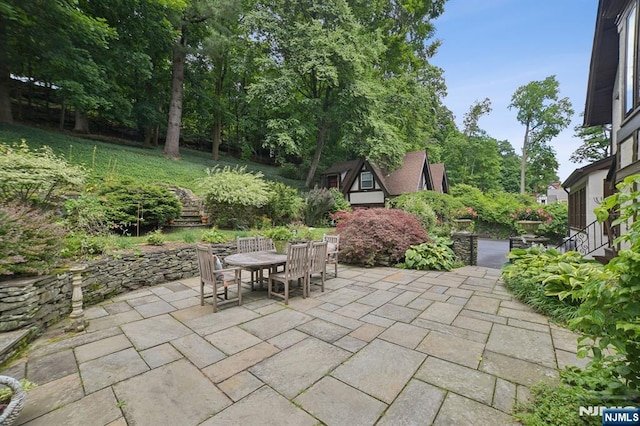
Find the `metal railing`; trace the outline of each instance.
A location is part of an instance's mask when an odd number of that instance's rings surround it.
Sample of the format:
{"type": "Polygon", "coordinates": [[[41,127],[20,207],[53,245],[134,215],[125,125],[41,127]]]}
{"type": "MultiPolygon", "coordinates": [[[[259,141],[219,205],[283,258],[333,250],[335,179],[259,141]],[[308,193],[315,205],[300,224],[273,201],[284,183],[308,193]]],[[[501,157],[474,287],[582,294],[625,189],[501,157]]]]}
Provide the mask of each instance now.
{"type": "Polygon", "coordinates": [[[576,251],[583,255],[587,255],[609,244],[609,239],[608,232],[605,232],[604,224],[597,221],[594,221],[571,236],[564,239],[563,243],[557,246],[556,248],[563,252],[570,251],[576,251]]]}

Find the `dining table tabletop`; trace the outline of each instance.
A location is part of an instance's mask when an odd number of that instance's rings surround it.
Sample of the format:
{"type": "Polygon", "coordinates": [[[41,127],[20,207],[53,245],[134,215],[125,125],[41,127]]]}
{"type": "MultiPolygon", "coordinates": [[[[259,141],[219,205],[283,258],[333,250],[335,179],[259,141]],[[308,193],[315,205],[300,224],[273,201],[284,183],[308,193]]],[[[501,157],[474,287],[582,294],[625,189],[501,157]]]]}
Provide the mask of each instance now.
{"type": "MultiPolygon", "coordinates": [[[[276,271],[278,266],[285,265],[287,260],[287,254],[278,253],[274,250],[267,251],[259,251],[240,253],[229,255],[224,258],[224,263],[245,269],[258,272],[258,280],[262,289],[262,284],[265,280],[263,273],[263,269],[268,269],[270,273],[276,271]]],[[[254,286],[253,275],[252,273],[251,287],[253,290],[254,286]]]]}

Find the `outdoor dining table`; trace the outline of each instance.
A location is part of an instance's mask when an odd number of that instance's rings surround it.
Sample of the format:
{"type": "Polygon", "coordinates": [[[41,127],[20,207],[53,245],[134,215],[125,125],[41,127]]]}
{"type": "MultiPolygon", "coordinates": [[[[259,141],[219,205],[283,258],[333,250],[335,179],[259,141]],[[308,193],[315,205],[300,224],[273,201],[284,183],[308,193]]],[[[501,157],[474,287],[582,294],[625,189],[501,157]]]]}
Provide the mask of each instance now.
{"type": "MultiPolygon", "coordinates": [[[[268,251],[259,251],[233,254],[225,257],[224,262],[229,265],[240,267],[247,270],[258,271],[261,285],[264,279],[263,274],[263,270],[268,269],[271,271],[275,270],[278,266],[286,264],[287,255],[278,253],[274,250],[268,251]]],[[[254,284],[252,281],[252,289],[254,284]]]]}

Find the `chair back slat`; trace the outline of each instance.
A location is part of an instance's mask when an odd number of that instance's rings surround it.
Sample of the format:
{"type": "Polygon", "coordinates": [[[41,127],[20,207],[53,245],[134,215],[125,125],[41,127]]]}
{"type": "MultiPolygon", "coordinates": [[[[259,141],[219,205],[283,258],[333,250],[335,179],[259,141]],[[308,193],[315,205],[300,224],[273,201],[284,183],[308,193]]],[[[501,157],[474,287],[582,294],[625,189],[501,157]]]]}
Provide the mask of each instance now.
{"type": "Polygon", "coordinates": [[[339,244],[340,236],[338,235],[329,235],[325,234],[324,236],[323,234],[323,241],[328,242],[326,243],[331,243],[335,246],[335,250],[339,250],[339,244]]]}
{"type": "Polygon", "coordinates": [[[310,274],[319,273],[325,273],[327,254],[328,241],[314,241],[310,243],[310,252],[309,261],[310,265],[309,270],[310,274]]]}
{"type": "Polygon", "coordinates": [[[285,267],[285,274],[289,280],[291,280],[304,277],[307,272],[308,250],[309,245],[305,243],[303,244],[297,244],[289,245],[287,255],[287,259],[285,267]]]}
{"type": "Polygon", "coordinates": [[[201,280],[206,283],[212,283],[215,279],[214,271],[215,269],[213,254],[210,246],[197,244],[196,247],[197,256],[199,271],[201,276],[201,280]]]}
{"type": "Polygon", "coordinates": [[[237,253],[246,253],[258,251],[258,241],[257,237],[237,237],[237,253]]]}
{"type": "Polygon", "coordinates": [[[258,251],[266,251],[275,250],[275,245],[272,239],[263,237],[258,235],[257,240],[257,247],[258,251]]]}

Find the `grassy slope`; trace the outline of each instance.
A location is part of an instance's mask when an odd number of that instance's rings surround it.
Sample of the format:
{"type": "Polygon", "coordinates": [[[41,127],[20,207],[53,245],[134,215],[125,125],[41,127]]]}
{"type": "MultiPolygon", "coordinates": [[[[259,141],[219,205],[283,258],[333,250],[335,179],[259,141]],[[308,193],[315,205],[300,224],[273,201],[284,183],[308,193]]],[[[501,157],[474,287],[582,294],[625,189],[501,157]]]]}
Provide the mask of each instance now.
{"type": "Polygon", "coordinates": [[[31,148],[48,145],[58,154],[62,155],[73,164],[81,164],[92,171],[92,177],[100,181],[108,176],[113,177],[128,177],[144,182],[154,183],[159,182],[172,184],[194,190],[197,179],[205,175],[205,170],[216,165],[233,167],[246,165],[248,170],[262,172],[266,179],[280,181],[297,188],[302,188],[304,182],[279,177],[277,167],[246,162],[232,157],[221,157],[220,161],[215,162],[210,159],[210,154],[181,148],[181,160],[169,160],[163,156],[161,148],[147,149],[132,146],[101,142],[25,126],[0,124],[0,143],[12,144],[24,139],[31,148]]]}

